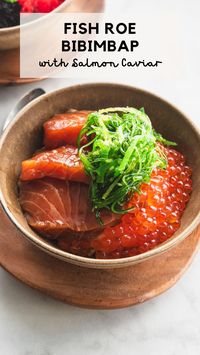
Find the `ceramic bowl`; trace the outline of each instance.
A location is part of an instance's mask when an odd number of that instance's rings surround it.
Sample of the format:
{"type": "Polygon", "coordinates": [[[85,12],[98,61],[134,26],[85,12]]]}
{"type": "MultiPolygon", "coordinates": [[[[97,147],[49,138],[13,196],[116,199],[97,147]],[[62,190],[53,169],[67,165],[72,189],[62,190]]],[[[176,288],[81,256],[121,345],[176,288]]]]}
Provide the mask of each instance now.
{"type": "MultiPolygon", "coordinates": [[[[30,31],[34,30],[39,22],[43,23],[45,19],[47,19],[50,14],[54,13],[77,12],[90,12],[88,13],[97,12],[102,12],[104,8],[104,0],[65,0],[63,3],[50,13],[37,20],[31,22],[25,25],[21,25],[28,27],[30,31]]],[[[20,26],[13,26],[15,27],[3,28],[0,29],[0,50],[7,50],[19,48],[20,44],[20,26]]]]}
{"type": "Polygon", "coordinates": [[[11,220],[27,239],[48,253],[67,262],[93,268],[111,268],[127,266],[144,261],[166,251],[174,246],[188,236],[198,224],[200,219],[200,136],[198,131],[190,120],[176,108],[162,99],[146,91],[131,87],[115,84],[110,84],[90,84],[68,87],[43,96],[37,99],[25,107],[16,117],[3,134],[0,143],[0,159],[1,163],[0,176],[0,200],[5,211],[11,220]],[[183,215],[180,228],[171,239],[152,250],[140,255],[122,259],[108,260],[98,260],[81,257],[70,254],[59,249],[33,231],[28,225],[19,204],[17,186],[22,161],[32,156],[33,152],[42,146],[42,127],[43,123],[57,113],[61,113],[73,108],[94,110],[109,107],[115,107],[119,106],[132,106],[138,108],[143,107],[151,119],[154,127],[159,132],[165,137],[178,143],[178,150],[186,155],[187,163],[193,168],[193,190],[191,198],[183,215]]]}
{"type": "Polygon", "coordinates": [[[62,4],[53,11],[38,19],[21,26],[17,26],[8,28],[4,28],[0,29],[0,85],[13,84],[20,84],[32,82],[37,81],[43,78],[36,79],[32,78],[20,78],[20,28],[24,27],[23,28],[24,32],[24,36],[28,38],[35,38],[35,36],[40,36],[40,33],[48,33],[49,26],[53,28],[54,24],[55,18],[50,16],[54,13],[72,13],[76,12],[80,13],[84,12],[88,13],[101,12],[104,10],[104,0],[65,0],[62,4]]]}
{"type": "MultiPolygon", "coordinates": [[[[16,26],[12,27],[6,28],[1,28],[0,31],[0,50],[7,50],[12,49],[19,48],[20,42],[20,26],[16,26]]],[[[70,0],[65,0],[63,3],[50,13],[66,12],[71,2],[70,0]]],[[[37,20],[31,22],[24,26],[28,26],[33,29],[39,20],[37,20]]],[[[48,14],[41,19],[41,20],[47,17],[48,15],[48,14]]]]}

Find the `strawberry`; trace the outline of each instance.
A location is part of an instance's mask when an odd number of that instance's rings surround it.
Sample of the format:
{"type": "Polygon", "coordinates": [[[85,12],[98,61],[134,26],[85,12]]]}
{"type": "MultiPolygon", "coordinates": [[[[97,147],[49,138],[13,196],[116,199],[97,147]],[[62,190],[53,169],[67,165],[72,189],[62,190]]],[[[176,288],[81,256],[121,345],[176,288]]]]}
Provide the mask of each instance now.
{"type": "Polygon", "coordinates": [[[46,13],[53,11],[56,8],[64,1],[58,0],[36,0],[35,3],[35,12],[46,13]]]}
{"type": "Polygon", "coordinates": [[[18,2],[22,7],[26,2],[27,0],[18,0],[18,2]]]}
{"type": "Polygon", "coordinates": [[[60,5],[63,1],[64,0],[18,0],[19,3],[22,7],[21,12],[32,13],[48,13],[52,11],[60,5]]]}
{"type": "Polygon", "coordinates": [[[35,0],[19,0],[19,4],[20,3],[22,7],[21,12],[24,13],[33,13],[35,12],[34,1],[35,0]]]}

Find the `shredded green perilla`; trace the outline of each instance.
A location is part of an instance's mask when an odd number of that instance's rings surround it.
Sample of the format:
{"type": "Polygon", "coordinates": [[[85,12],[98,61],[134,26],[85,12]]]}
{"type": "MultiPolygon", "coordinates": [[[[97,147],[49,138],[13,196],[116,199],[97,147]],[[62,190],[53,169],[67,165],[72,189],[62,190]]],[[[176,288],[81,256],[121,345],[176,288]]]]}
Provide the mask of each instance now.
{"type": "Polygon", "coordinates": [[[136,110],[138,109],[126,107],[127,108],[110,108],[91,113],[88,117],[87,121],[80,133],[78,141],[80,159],[83,162],[86,173],[91,176],[91,183],[90,190],[93,209],[98,217],[100,209],[106,208],[116,213],[126,213],[128,209],[123,209],[124,204],[130,199],[133,193],[139,190],[140,185],[145,182],[148,183],[153,169],[157,167],[165,169],[167,164],[167,160],[157,142],[160,142],[165,145],[175,145],[175,143],[166,140],[159,134],[154,131],[149,117],[145,114],[144,109],[136,110]],[[83,136],[87,137],[88,143],[81,147],[80,143],[83,136]]]}

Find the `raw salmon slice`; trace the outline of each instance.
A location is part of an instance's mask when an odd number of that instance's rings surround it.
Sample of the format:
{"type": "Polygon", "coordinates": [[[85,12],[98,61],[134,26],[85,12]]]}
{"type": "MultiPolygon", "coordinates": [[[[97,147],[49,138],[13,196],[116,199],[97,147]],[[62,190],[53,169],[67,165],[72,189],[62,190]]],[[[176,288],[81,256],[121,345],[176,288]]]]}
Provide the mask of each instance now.
{"type": "Polygon", "coordinates": [[[74,112],[70,112],[62,114],[58,114],[44,124],[44,144],[46,148],[56,148],[63,145],[67,144],[76,146],[77,142],[78,136],[86,121],[88,115],[92,111],[76,111],[74,112]]]}
{"type": "MultiPolygon", "coordinates": [[[[20,194],[19,201],[24,212],[28,222],[33,229],[44,236],[52,239],[56,239],[61,236],[66,235],[70,232],[72,233],[77,232],[82,235],[86,232],[97,231],[102,229],[102,227],[97,220],[95,215],[92,211],[89,193],[89,188],[86,184],[49,178],[45,178],[43,179],[20,183],[20,194]]],[[[119,217],[104,208],[101,213],[101,217],[105,225],[111,224],[119,217]]]]}
{"type": "Polygon", "coordinates": [[[78,156],[78,149],[73,146],[65,146],[54,150],[48,151],[44,151],[37,154],[30,159],[22,162],[22,169],[20,179],[23,181],[28,181],[38,179],[45,177],[51,177],[65,180],[78,181],[86,183],[89,183],[89,177],[85,173],[84,167],[78,156]]]}

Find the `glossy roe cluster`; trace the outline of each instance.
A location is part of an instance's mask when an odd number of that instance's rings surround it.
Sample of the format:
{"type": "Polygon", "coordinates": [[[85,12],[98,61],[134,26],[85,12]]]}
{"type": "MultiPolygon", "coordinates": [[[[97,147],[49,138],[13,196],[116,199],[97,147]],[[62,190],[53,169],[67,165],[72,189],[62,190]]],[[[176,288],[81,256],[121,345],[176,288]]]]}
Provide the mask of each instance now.
{"type": "Polygon", "coordinates": [[[110,259],[128,257],[140,254],[145,252],[164,242],[174,234],[180,226],[181,218],[189,199],[192,188],[191,176],[192,172],[191,168],[186,165],[184,156],[180,153],[173,149],[163,148],[168,160],[168,165],[166,170],[156,169],[152,172],[149,184],[141,184],[140,193],[135,193],[129,202],[128,207],[135,206],[132,211],[124,215],[119,223],[112,227],[106,227],[100,236],[95,237],[87,236],[74,237],[67,240],[66,238],[58,240],[59,247],[72,253],[85,256],[92,256],[101,259],[110,259]]]}

